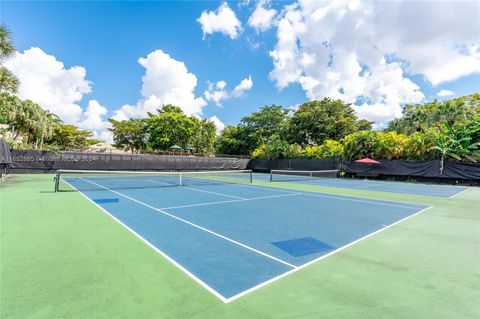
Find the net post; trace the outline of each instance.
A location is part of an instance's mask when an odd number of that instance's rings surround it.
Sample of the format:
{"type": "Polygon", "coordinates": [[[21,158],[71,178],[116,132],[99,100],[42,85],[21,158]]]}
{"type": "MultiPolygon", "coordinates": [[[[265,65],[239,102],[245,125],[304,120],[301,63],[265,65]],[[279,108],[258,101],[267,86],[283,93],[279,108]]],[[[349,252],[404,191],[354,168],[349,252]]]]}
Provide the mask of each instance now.
{"type": "Polygon", "coordinates": [[[183,172],[179,172],[179,186],[183,186],[182,173],[183,172]]]}
{"type": "Polygon", "coordinates": [[[55,183],[55,187],[54,192],[58,192],[59,190],[60,173],[60,172],[58,169],[54,178],[55,183]]]}
{"type": "Polygon", "coordinates": [[[273,172],[272,171],[274,170],[270,170],[270,182],[273,182],[273,172]]]}
{"type": "Polygon", "coordinates": [[[253,183],[253,173],[251,169],[249,172],[249,182],[252,183],[253,183]]]}

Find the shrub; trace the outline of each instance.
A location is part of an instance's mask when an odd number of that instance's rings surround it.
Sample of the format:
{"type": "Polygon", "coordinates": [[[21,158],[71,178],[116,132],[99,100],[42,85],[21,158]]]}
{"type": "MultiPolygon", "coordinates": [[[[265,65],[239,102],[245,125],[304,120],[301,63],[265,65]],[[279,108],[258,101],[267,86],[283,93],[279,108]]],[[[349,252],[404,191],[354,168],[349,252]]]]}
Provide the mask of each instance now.
{"type": "Polygon", "coordinates": [[[330,159],[342,155],[344,147],[340,142],[332,140],[326,140],[322,145],[308,146],[305,149],[304,154],[305,158],[314,159],[330,159]]]}

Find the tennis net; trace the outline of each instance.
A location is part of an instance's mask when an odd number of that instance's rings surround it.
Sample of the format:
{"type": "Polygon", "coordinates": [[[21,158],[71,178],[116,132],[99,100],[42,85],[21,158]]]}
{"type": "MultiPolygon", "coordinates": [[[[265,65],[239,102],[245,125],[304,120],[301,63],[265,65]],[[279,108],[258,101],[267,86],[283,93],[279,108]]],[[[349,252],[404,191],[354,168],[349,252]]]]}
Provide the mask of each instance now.
{"type": "Polygon", "coordinates": [[[233,183],[252,183],[252,170],[201,171],[177,172],[156,172],[134,171],[102,171],[80,170],[58,170],[55,179],[55,191],[80,191],[103,190],[152,188],[165,187],[191,186],[196,185],[219,185],[233,183]]]}
{"type": "Polygon", "coordinates": [[[315,179],[322,178],[334,178],[338,177],[339,170],[314,170],[310,171],[296,170],[271,170],[270,175],[270,182],[281,182],[298,181],[315,179]]]}

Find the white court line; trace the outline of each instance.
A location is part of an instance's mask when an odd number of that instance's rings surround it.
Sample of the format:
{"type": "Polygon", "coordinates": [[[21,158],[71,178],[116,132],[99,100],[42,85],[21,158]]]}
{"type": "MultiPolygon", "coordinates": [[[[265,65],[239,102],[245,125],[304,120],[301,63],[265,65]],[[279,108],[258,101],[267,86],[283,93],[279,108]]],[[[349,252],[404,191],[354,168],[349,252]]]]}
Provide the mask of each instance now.
{"type": "MultiPolygon", "coordinates": [[[[196,191],[201,192],[213,194],[222,196],[227,197],[235,198],[238,199],[242,199],[242,200],[246,199],[246,198],[223,193],[210,191],[199,189],[194,188],[185,186],[180,186],[180,187],[196,191]]],[[[151,180],[146,180],[146,181],[159,184],[170,185],[172,185],[164,182],[162,182],[151,180]]]]}
{"type": "MultiPolygon", "coordinates": [[[[374,205],[378,205],[395,207],[406,208],[418,208],[420,207],[415,207],[403,205],[383,203],[381,202],[402,203],[402,202],[381,199],[377,200],[371,199],[357,199],[361,197],[357,197],[346,195],[339,195],[331,194],[333,195],[328,195],[324,193],[314,192],[315,191],[294,190],[299,192],[292,194],[299,194],[315,196],[335,199],[340,200],[359,202],[366,203],[374,205]]],[[[253,187],[271,190],[277,188],[270,186],[261,186],[257,185],[255,186],[235,184],[233,185],[248,187],[253,187]]],[[[426,206],[423,204],[411,203],[411,205],[426,206]]],[[[405,202],[406,205],[410,203],[405,202]]],[[[284,191],[287,192],[289,191],[284,191]]]]}
{"type": "Polygon", "coordinates": [[[243,199],[231,200],[223,201],[211,202],[194,204],[177,206],[165,207],[159,209],[166,210],[184,208],[201,206],[205,206],[221,204],[239,202],[258,200],[271,198],[288,197],[286,196],[302,195],[302,193],[292,193],[288,194],[276,195],[257,197],[243,199]]]}
{"type": "MultiPolygon", "coordinates": [[[[404,183],[396,185],[409,185],[404,182],[387,182],[371,181],[367,181],[373,185],[358,185],[360,186],[350,184],[346,185],[342,184],[340,180],[338,183],[308,183],[308,185],[317,185],[329,187],[342,188],[361,190],[370,190],[369,188],[373,187],[377,187],[371,191],[374,191],[392,193],[413,195],[418,196],[438,197],[445,198],[453,198],[451,197],[447,197],[442,195],[438,193],[427,193],[419,191],[411,192],[399,190],[385,190],[378,187],[387,186],[395,185],[395,183],[404,183]]],[[[438,187],[438,186],[442,187],[442,185],[437,185],[419,184],[417,185],[424,186],[434,186],[438,187]]],[[[314,182],[318,180],[306,180],[314,182]]],[[[361,184],[361,181],[357,182],[361,184]]]]}
{"type": "MultiPolygon", "coordinates": [[[[290,192],[281,187],[277,186],[250,185],[236,184],[230,184],[232,185],[244,187],[252,187],[261,189],[272,190],[277,190],[285,192],[290,192]]],[[[414,205],[425,206],[424,204],[411,203],[385,199],[366,199],[362,201],[364,202],[374,204],[384,204],[377,201],[396,203],[402,203],[414,205]]],[[[351,195],[342,195],[332,194],[331,197],[339,200],[353,200],[357,198],[363,198],[363,197],[351,195]]],[[[327,193],[322,192],[302,190],[292,189],[292,190],[305,194],[323,195],[323,193],[325,197],[327,193]]],[[[272,182],[275,183],[280,183],[279,185],[284,184],[280,182],[272,182]]],[[[405,207],[407,206],[397,205],[400,207],[405,207]]],[[[416,194],[407,193],[406,194],[414,195],[416,194]]],[[[434,197],[439,197],[438,195],[434,197]]],[[[414,206],[410,208],[415,208],[414,206]]]]}
{"type": "Polygon", "coordinates": [[[369,200],[365,200],[350,198],[339,198],[335,196],[331,196],[318,193],[304,193],[304,195],[311,196],[322,197],[326,198],[339,199],[356,202],[366,203],[374,205],[388,206],[392,207],[407,208],[412,209],[416,209],[420,208],[418,206],[426,206],[422,204],[411,204],[414,205],[418,205],[416,206],[418,207],[403,205],[391,204],[373,201],[369,200]]]}
{"type": "Polygon", "coordinates": [[[421,213],[433,207],[434,206],[430,206],[418,212],[401,219],[396,222],[389,225],[369,234],[354,241],[335,250],[330,252],[302,265],[271,279],[251,288],[248,289],[236,295],[226,299],[226,303],[231,302],[256,290],[265,286],[271,283],[294,273],[311,265],[319,261],[337,253],[368,238],[377,234],[400,223],[421,213]]]}
{"type": "MultiPolygon", "coordinates": [[[[382,186],[378,184],[366,185],[356,185],[344,183],[343,181],[331,180],[310,179],[312,180],[304,180],[307,182],[312,182],[307,184],[310,185],[319,185],[329,187],[341,188],[356,189],[364,189],[382,186]]],[[[303,179],[298,182],[303,182],[303,179]]],[[[294,184],[297,181],[293,181],[294,184]]],[[[362,183],[360,180],[358,183],[362,183]]]]}
{"type": "Polygon", "coordinates": [[[469,188],[466,189],[460,192],[449,197],[448,198],[450,199],[455,197],[469,190],[469,188]]]}
{"type": "Polygon", "coordinates": [[[228,241],[244,248],[271,259],[288,266],[292,268],[298,268],[294,265],[275,257],[261,251],[220,234],[210,230],[206,228],[174,215],[150,205],[140,201],[136,199],[121,193],[110,189],[101,185],[83,178],[78,178],[80,179],[102,188],[116,194],[126,198],[144,206],[182,222],[199,229],[209,233],[213,235],[228,241]]]}
{"type": "Polygon", "coordinates": [[[215,290],[184,267],[155,246],[132,229],[114,216],[86,195],[81,191],[80,191],[68,182],[65,180],[63,181],[79,192],[82,196],[92,203],[102,211],[125,228],[135,236],[170,262],[207,290],[225,303],[227,302],[227,298],[226,298],[215,290]]]}
{"type": "Polygon", "coordinates": [[[285,193],[292,193],[292,191],[287,190],[276,187],[266,186],[257,185],[247,184],[241,184],[231,183],[233,184],[229,184],[229,186],[236,186],[250,188],[254,188],[266,190],[275,191],[285,193]]]}

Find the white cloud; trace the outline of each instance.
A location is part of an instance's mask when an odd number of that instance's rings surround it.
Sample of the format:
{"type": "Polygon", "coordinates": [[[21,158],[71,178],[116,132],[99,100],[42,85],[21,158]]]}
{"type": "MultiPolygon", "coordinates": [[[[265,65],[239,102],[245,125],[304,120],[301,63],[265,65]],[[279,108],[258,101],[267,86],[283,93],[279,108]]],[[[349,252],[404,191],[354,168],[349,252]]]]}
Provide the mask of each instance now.
{"type": "Polygon", "coordinates": [[[87,107],[86,111],[82,115],[81,119],[76,123],[80,128],[90,130],[94,132],[94,137],[103,141],[112,142],[113,138],[112,133],[107,129],[112,127],[110,123],[104,119],[108,112],[109,111],[96,100],[90,100],[87,107]]]}
{"type": "Polygon", "coordinates": [[[165,104],[173,104],[179,106],[188,115],[202,115],[202,108],[208,103],[201,97],[196,97],[194,91],[197,85],[197,77],[192,73],[190,73],[184,63],[176,60],[161,50],[157,50],[138,60],[139,64],[145,68],[145,74],[142,78],[143,84],[141,93],[142,97],[135,106],[127,104],[116,110],[113,117],[118,120],[123,120],[145,116],[147,112],[154,112],[165,104]]]}
{"type": "Polygon", "coordinates": [[[213,102],[218,106],[222,106],[221,102],[229,99],[241,97],[248,91],[253,87],[253,82],[249,74],[248,78],[243,79],[231,92],[228,91],[226,82],[222,80],[215,83],[208,82],[208,89],[204,92],[205,100],[213,102]]]}
{"type": "Polygon", "coordinates": [[[231,94],[233,98],[234,97],[240,97],[242,96],[253,87],[253,82],[250,75],[249,76],[249,77],[242,80],[234,89],[231,94]]]}
{"type": "Polygon", "coordinates": [[[437,91],[437,96],[441,97],[454,96],[455,94],[454,92],[450,90],[443,89],[438,92],[437,91]]]}
{"type": "Polygon", "coordinates": [[[21,53],[17,52],[15,56],[3,63],[20,81],[20,86],[18,92],[18,96],[23,99],[29,99],[37,103],[47,110],[58,115],[63,120],[68,123],[75,123],[81,118],[83,110],[77,102],[81,101],[84,95],[91,92],[91,84],[86,78],[86,69],[77,65],[66,69],[62,62],[57,60],[55,56],[47,54],[39,48],[33,47],[21,53]]]}
{"type": "Polygon", "coordinates": [[[432,86],[480,71],[480,28],[478,24],[479,2],[431,2],[427,1],[409,2],[384,2],[340,1],[326,2],[301,0],[293,4],[285,6],[278,22],[276,47],[269,53],[275,66],[269,75],[280,90],[292,83],[299,83],[309,99],[318,99],[328,96],[354,103],[360,116],[382,123],[400,115],[401,105],[405,103],[417,103],[425,99],[419,88],[406,74],[421,74],[432,86]],[[451,20],[460,15],[465,23],[452,25],[451,20]]]}
{"type": "Polygon", "coordinates": [[[227,2],[223,2],[216,11],[203,11],[201,15],[197,20],[201,25],[203,33],[203,37],[208,34],[212,34],[215,32],[219,32],[229,36],[231,39],[235,39],[239,37],[239,35],[242,30],[241,23],[236,16],[234,11],[228,6],[227,2]]]}
{"type": "Polygon", "coordinates": [[[86,71],[84,67],[76,66],[68,68],[54,56],[46,53],[38,47],[33,47],[21,53],[17,51],[16,55],[5,62],[5,66],[15,74],[20,81],[18,96],[22,99],[29,99],[38,104],[44,109],[57,115],[66,123],[75,125],[82,129],[93,130],[95,138],[111,142],[111,135],[108,129],[110,123],[102,119],[109,112],[95,100],[90,100],[86,111],[78,104],[86,94],[91,93],[91,82],[86,79],[86,71]]]}
{"type": "Polygon", "coordinates": [[[225,124],[216,116],[215,115],[209,118],[210,122],[211,121],[215,124],[216,128],[217,134],[221,134],[219,133],[225,128],[225,124]]]}
{"type": "Polygon", "coordinates": [[[218,105],[221,105],[221,101],[229,98],[229,94],[227,90],[226,89],[226,82],[222,80],[223,81],[218,81],[217,83],[213,83],[209,82],[208,84],[208,88],[204,93],[205,99],[208,101],[212,101],[218,105]]]}
{"type": "Polygon", "coordinates": [[[273,26],[275,17],[278,12],[274,9],[266,7],[267,3],[263,1],[258,3],[256,8],[248,20],[248,25],[255,29],[258,32],[263,32],[269,29],[273,26]]]}

